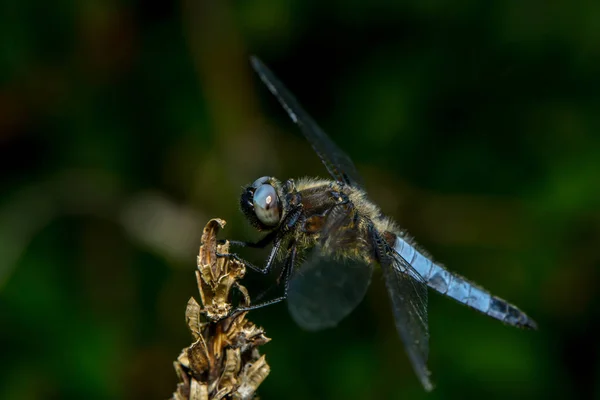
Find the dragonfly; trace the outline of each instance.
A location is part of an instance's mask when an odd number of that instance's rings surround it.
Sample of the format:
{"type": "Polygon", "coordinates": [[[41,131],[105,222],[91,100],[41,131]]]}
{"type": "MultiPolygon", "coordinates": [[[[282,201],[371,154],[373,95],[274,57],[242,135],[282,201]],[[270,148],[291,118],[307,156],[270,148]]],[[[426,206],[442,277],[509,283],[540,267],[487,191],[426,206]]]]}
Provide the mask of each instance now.
{"type": "Polygon", "coordinates": [[[362,179],[350,157],[341,150],[319,126],[269,68],[253,55],[250,60],[252,66],[268,89],[277,99],[292,120],[299,128],[327,169],[332,179],[306,178],[282,181],[267,175],[244,187],[240,199],[241,210],[251,225],[265,235],[257,242],[229,241],[234,246],[261,248],[273,245],[264,266],[256,266],[242,259],[234,253],[229,254],[253,269],[266,274],[275,268],[280,269],[276,287],[283,287],[282,294],[276,298],[242,309],[253,309],[286,300],[290,314],[297,324],[308,330],[318,330],[335,326],[361,302],[366,293],[375,265],[381,268],[392,307],[396,328],[415,372],[425,389],[430,392],[433,388],[427,364],[429,350],[428,305],[428,287],[488,316],[515,327],[537,329],[536,323],[520,309],[438,263],[376,205],[368,199],[362,179]]]}

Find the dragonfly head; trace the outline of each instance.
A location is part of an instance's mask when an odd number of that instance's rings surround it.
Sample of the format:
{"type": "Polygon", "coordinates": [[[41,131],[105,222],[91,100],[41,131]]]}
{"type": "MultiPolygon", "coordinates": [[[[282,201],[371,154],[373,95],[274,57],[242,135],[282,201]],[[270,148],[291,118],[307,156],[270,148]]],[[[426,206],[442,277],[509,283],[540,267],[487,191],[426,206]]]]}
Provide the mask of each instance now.
{"type": "Polygon", "coordinates": [[[241,196],[240,201],[241,210],[252,225],[260,231],[267,231],[275,229],[280,223],[282,216],[282,200],[283,196],[281,183],[276,178],[264,176],[258,179],[251,184],[245,187],[241,196]]]}

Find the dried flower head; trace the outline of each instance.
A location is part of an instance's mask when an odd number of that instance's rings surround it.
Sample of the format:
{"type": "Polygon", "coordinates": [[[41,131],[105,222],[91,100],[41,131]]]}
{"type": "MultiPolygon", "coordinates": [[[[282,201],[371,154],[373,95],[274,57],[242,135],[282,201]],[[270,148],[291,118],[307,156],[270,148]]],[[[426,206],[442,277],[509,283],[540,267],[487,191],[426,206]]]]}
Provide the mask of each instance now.
{"type": "Polygon", "coordinates": [[[237,281],[245,275],[245,268],[243,264],[233,259],[216,254],[228,254],[229,243],[218,244],[216,237],[219,230],[224,227],[226,221],[219,219],[212,219],[205,226],[197,262],[198,268],[196,273],[202,308],[192,296],[188,302],[186,313],[187,322],[195,341],[192,345],[184,349],[174,364],[180,382],[171,399],[177,400],[250,399],[254,398],[256,390],[271,370],[264,357],[260,355],[257,347],[269,341],[263,330],[245,319],[247,312],[230,314],[232,309],[231,292],[234,287],[241,293],[245,305],[251,304],[247,290],[237,281]]]}

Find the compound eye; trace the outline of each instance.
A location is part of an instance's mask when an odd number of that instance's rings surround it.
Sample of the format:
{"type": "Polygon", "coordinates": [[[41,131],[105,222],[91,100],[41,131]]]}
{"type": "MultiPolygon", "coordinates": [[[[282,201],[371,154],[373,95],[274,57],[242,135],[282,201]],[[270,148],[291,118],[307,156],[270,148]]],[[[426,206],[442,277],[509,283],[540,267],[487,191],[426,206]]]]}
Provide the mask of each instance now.
{"type": "Polygon", "coordinates": [[[251,187],[255,189],[257,188],[261,185],[267,183],[267,182],[270,178],[267,176],[262,176],[264,177],[259,178],[250,185],[251,187]]]}
{"type": "Polygon", "coordinates": [[[258,219],[267,226],[276,226],[280,219],[280,209],[277,194],[273,186],[269,184],[262,184],[255,191],[253,199],[254,211],[258,219]]]}

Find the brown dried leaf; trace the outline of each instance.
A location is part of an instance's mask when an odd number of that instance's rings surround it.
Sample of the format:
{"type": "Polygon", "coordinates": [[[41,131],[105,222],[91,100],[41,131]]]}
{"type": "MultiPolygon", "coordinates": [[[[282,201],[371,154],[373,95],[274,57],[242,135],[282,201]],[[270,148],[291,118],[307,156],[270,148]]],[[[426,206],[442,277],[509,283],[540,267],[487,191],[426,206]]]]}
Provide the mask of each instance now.
{"type": "Polygon", "coordinates": [[[209,349],[206,343],[204,338],[200,336],[197,341],[190,346],[187,350],[186,355],[189,362],[189,368],[193,371],[195,375],[201,375],[204,371],[209,370],[212,366],[213,358],[209,352],[209,349]]]}
{"type": "Polygon", "coordinates": [[[190,390],[190,394],[189,399],[192,400],[208,400],[210,399],[208,391],[207,385],[199,382],[194,379],[192,382],[190,390]]]}
{"type": "Polygon", "coordinates": [[[239,386],[234,394],[233,398],[242,400],[251,399],[259,386],[269,374],[270,368],[266,361],[265,356],[263,355],[253,363],[247,363],[245,366],[241,376],[241,380],[243,383],[239,386]]]}
{"type": "Polygon", "coordinates": [[[195,339],[197,339],[200,337],[202,329],[205,324],[202,320],[201,313],[202,311],[200,306],[192,296],[188,302],[186,310],[186,317],[188,326],[191,332],[195,339]]]}

